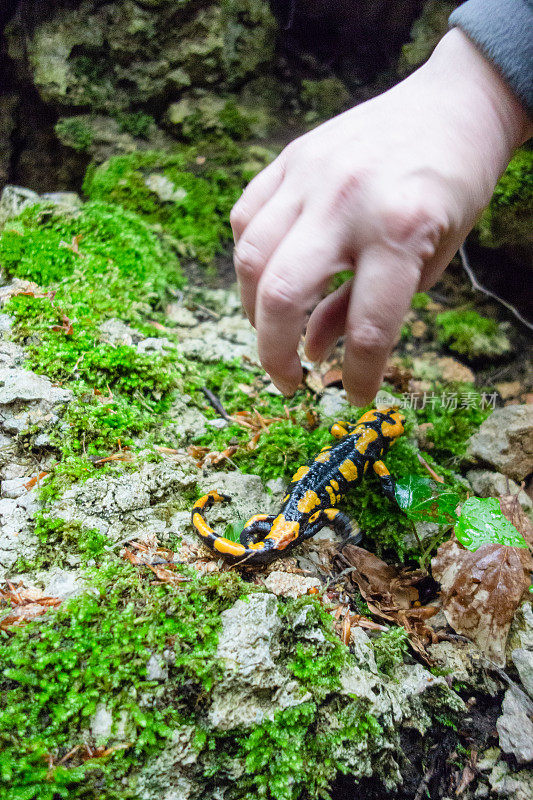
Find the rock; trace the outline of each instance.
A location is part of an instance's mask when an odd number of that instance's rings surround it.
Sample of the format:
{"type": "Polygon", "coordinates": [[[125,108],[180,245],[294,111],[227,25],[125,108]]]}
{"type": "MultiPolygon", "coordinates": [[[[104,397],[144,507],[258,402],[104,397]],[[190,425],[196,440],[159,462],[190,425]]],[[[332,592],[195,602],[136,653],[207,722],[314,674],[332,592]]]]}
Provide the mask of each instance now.
{"type": "Polygon", "coordinates": [[[165,337],[150,337],[141,341],[137,346],[137,353],[144,354],[148,352],[163,353],[169,350],[175,349],[176,345],[167,338],[165,337]]]}
{"type": "Polygon", "coordinates": [[[521,483],[533,470],[533,405],[525,405],[512,405],[496,409],[482,424],[479,429],[469,440],[466,456],[470,461],[485,463],[489,464],[500,472],[521,483]]]}
{"type": "Polygon", "coordinates": [[[186,190],[181,187],[177,187],[171,180],[163,175],[156,173],[152,173],[145,178],[145,184],[162,202],[180,202],[188,196],[186,190]]]}
{"type": "Polygon", "coordinates": [[[205,434],[206,430],[207,420],[200,410],[193,406],[189,406],[187,402],[183,397],[177,396],[173,402],[169,412],[168,416],[171,421],[164,428],[165,437],[168,444],[174,447],[178,447],[187,444],[205,434]]]}
{"type": "Polygon", "coordinates": [[[151,761],[141,772],[136,789],[137,796],[142,800],[201,800],[204,792],[204,784],[196,774],[195,767],[200,755],[199,749],[196,745],[197,729],[195,725],[180,725],[173,732],[167,745],[159,756],[151,761]]]}
{"type": "Polygon", "coordinates": [[[64,600],[69,599],[82,593],[86,588],[86,582],[81,572],[74,570],[68,570],[57,567],[53,567],[44,571],[32,572],[30,578],[25,574],[15,575],[10,578],[14,582],[21,579],[26,587],[34,587],[40,591],[44,596],[57,598],[64,600]]]}
{"type": "Polygon", "coordinates": [[[23,494],[27,491],[25,485],[29,481],[27,477],[21,477],[1,481],[0,486],[0,496],[7,498],[16,498],[23,494]]]}
{"type": "Polygon", "coordinates": [[[95,712],[90,720],[90,730],[92,735],[96,741],[106,742],[110,738],[113,724],[113,716],[104,703],[99,703],[95,712]]]}
{"type": "Polygon", "coordinates": [[[129,346],[140,343],[144,337],[142,333],[119,320],[119,319],[112,318],[105,321],[100,327],[101,337],[101,341],[116,345],[125,345],[129,346]]]}
{"type": "Polygon", "coordinates": [[[21,366],[24,359],[24,352],[21,346],[13,342],[0,339],[0,368],[11,368],[21,366]]]}
{"type": "Polygon", "coordinates": [[[40,543],[33,532],[33,519],[39,508],[35,490],[14,499],[10,498],[0,499],[0,579],[9,573],[18,558],[22,557],[30,561],[34,558],[40,543]]]}
{"type": "Polygon", "coordinates": [[[162,680],[166,680],[168,677],[168,669],[161,655],[152,654],[149,659],[146,666],[147,672],[147,678],[149,681],[162,680]]]}
{"type": "Polygon", "coordinates": [[[277,596],[291,597],[295,598],[307,594],[311,588],[319,588],[321,585],[320,579],[308,577],[281,571],[273,571],[263,580],[264,584],[268,590],[277,596]]]}
{"type": "Polygon", "coordinates": [[[520,489],[519,485],[509,478],[497,472],[492,472],[488,470],[468,470],[466,476],[475,494],[482,497],[498,497],[509,494],[517,495],[521,507],[527,512],[531,512],[533,508],[533,503],[525,491],[520,489]]]}
{"type": "Polygon", "coordinates": [[[168,319],[176,325],[180,327],[184,327],[188,328],[195,327],[198,323],[196,316],[187,308],[177,301],[168,305],[165,312],[168,319]]]}
{"type": "Polygon", "coordinates": [[[524,387],[522,383],[516,380],[516,381],[499,382],[494,385],[499,394],[502,400],[506,400],[517,397],[522,393],[524,387]]]}
{"type": "Polygon", "coordinates": [[[283,671],[275,664],[275,658],[280,648],[279,638],[282,628],[276,598],[269,593],[249,596],[247,602],[240,600],[222,614],[222,629],[220,633],[216,657],[223,660],[225,667],[224,677],[214,690],[208,716],[210,725],[219,731],[260,723],[265,719],[272,719],[279,710],[300,704],[311,698],[310,694],[304,692],[288,672],[283,671]]]}
{"type": "Polygon", "coordinates": [[[50,515],[69,521],[78,521],[84,526],[97,529],[115,542],[128,537],[143,540],[155,536],[162,540],[169,534],[169,511],[183,492],[188,492],[195,486],[197,469],[191,459],[184,455],[177,460],[165,460],[159,463],[143,463],[137,472],[126,472],[118,476],[104,476],[91,478],[68,489],[50,508],[50,515]]]}
{"type": "Polygon", "coordinates": [[[7,221],[16,217],[24,210],[41,202],[38,193],[26,188],[10,185],[4,186],[0,199],[0,231],[7,221]]]}
{"type": "Polygon", "coordinates": [[[245,357],[258,366],[260,362],[257,347],[257,337],[255,331],[247,320],[240,316],[224,317],[217,321],[210,320],[199,324],[194,328],[182,328],[179,349],[186,357],[196,359],[205,363],[226,362],[245,357]]]}
{"type": "Polygon", "coordinates": [[[530,601],[525,601],[517,611],[513,619],[510,630],[507,643],[507,652],[509,655],[507,662],[510,665],[512,661],[511,655],[514,650],[521,649],[533,651],[533,608],[530,601]]]}
{"type": "Polygon", "coordinates": [[[229,423],[226,419],[222,418],[214,418],[216,419],[207,420],[207,425],[211,427],[219,430],[227,427],[229,423]]]}
{"type": "MultiPolygon", "coordinates": [[[[470,690],[479,691],[495,697],[502,687],[501,683],[493,678],[486,669],[478,649],[473,643],[465,641],[458,641],[450,642],[445,640],[429,646],[428,651],[432,661],[437,668],[456,682],[465,686],[470,690]]],[[[432,618],[428,623],[432,622],[436,618],[432,618]]]]}
{"type": "Polygon", "coordinates": [[[522,649],[514,649],[511,654],[513,662],[519,674],[523,686],[533,700],[533,651],[522,649]]]}
{"type": "Polygon", "coordinates": [[[493,768],[488,778],[492,791],[496,797],[511,800],[530,800],[533,795],[533,774],[531,770],[523,770],[516,772],[512,772],[508,763],[501,759],[493,768]]]}
{"type": "Polygon", "coordinates": [[[348,401],[346,393],[344,389],[331,388],[327,388],[320,399],[318,406],[321,416],[331,419],[340,419],[349,411],[351,407],[348,401]]]}
{"type": "MultiPolygon", "coordinates": [[[[53,385],[47,378],[19,368],[0,368],[0,428],[9,433],[18,433],[34,426],[43,429],[49,428],[58,421],[58,414],[62,407],[72,399],[73,395],[71,391],[53,385]]],[[[43,435],[43,443],[47,443],[47,437],[43,435]]]]}
{"type": "Polygon", "coordinates": [[[64,191],[60,192],[42,193],[41,200],[56,207],[58,212],[65,213],[76,211],[82,207],[83,201],[77,193],[72,191],[64,191]]]}
{"type": "Polygon", "coordinates": [[[528,706],[524,703],[525,695],[520,695],[511,688],[506,691],[502,707],[503,714],[498,718],[496,725],[501,749],[506,753],[513,754],[519,764],[527,763],[533,760],[533,723],[532,719],[533,709],[533,703],[528,706]]]}
{"type": "Polygon", "coordinates": [[[447,356],[442,357],[438,356],[434,353],[427,353],[422,357],[414,358],[412,364],[412,371],[414,378],[429,381],[441,380],[445,383],[451,383],[455,382],[466,383],[475,383],[475,376],[471,369],[455,359],[447,356]]]}

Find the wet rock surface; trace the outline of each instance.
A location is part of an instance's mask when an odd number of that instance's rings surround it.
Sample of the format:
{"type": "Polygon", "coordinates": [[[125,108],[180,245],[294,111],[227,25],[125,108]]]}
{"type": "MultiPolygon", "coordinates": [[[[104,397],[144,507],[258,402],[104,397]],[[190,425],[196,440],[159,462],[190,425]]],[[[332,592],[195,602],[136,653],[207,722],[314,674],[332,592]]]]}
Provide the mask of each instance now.
{"type": "Polygon", "coordinates": [[[533,470],[533,405],[513,405],[497,409],[487,418],[478,431],[470,440],[467,452],[467,457],[485,464],[489,464],[500,472],[519,482],[523,481],[533,470]]]}

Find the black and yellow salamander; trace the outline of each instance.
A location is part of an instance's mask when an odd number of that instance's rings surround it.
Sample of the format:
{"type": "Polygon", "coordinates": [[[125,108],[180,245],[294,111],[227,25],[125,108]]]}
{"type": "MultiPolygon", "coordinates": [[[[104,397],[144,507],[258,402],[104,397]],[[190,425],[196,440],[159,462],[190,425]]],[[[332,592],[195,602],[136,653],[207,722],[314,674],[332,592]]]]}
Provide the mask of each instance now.
{"type": "Polygon", "coordinates": [[[294,475],[278,515],[255,514],[247,522],[240,536],[240,544],[216,534],[202,516],[202,512],[216,503],[232,499],[214,490],[210,491],[195,503],[192,510],[192,524],[204,543],[217,554],[234,563],[243,561],[247,565],[262,565],[272,561],[289,551],[297,544],[313,536],[324,526],[330,526],[340,535],[350,535],[351,523],[347,516],[335,508],[352,485],[357,484],[371,467],[379,478],[385,495],[395,502],[394,481],[382,460],[391,445],[404,431],[404,416],[395,408],[367,411],[354,425],[340,420],[332,425],[330,431],[339,441],[323,448],[309,465],[300,467],[294,475]]]}

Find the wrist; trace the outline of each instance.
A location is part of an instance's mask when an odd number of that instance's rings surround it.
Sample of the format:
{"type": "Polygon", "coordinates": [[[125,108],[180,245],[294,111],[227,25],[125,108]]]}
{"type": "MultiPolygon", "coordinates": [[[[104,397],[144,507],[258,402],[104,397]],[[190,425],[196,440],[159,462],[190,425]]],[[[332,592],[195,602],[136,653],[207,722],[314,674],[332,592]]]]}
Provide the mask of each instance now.
{"type": "Polygon", "coordinates": [[[481,52],[460,29],[454,28],[445,35],[426,64],[418,72],[426,71],[437,91],[440,84],[443,93],[459,113],[461,126],[457,133],[475,136],[479,147],[485,151],[488,165],[495,170],[495,181],[507,165],[515,149],[526,141],[533,133],[533,125],[524,106],[494,65],[481,52]]]}

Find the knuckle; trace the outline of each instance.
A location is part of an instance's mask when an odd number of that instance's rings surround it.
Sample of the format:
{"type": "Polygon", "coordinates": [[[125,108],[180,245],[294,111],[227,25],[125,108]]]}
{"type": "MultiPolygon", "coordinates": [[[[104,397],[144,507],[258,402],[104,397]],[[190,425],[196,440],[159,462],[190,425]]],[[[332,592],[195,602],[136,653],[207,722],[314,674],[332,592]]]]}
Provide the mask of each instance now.
{"type": "Polygon", "coordinates": [[[264,267],[265,263],[265,259],[262,253],[255,245],[250,242],[241,240],[235,249],[234,254],[234,262],[236,272],[240,280],[256,279],[264,267]]]}
{"type": "Polygon", "coordinates": [[[262,289],[261,296],[261,300],[264,308],[267,314],[271,314],[282,315],[295,309],[296,299],[294,292],[294,288],[281,276],[275,275],[269,277],[269,283],[262,289]]]}
{"type": "Polygon", "coordinates": [[[365,358],[374,358],[388,348],[390,335],[388,330],[379,322],[372,320],[362,321],[346,332],[346,346],[359,356],[365,358]]]}
{"type": "Polygon", "coordinates": [[[386,237],[399,245],[412,246],[432,254],[440,240],[444,237],[448,230],[448,226],[445,215],[423,203],[413,203],[402,206],[397,205],[387,209],[383,213],[383,227],[386,237]]]}

